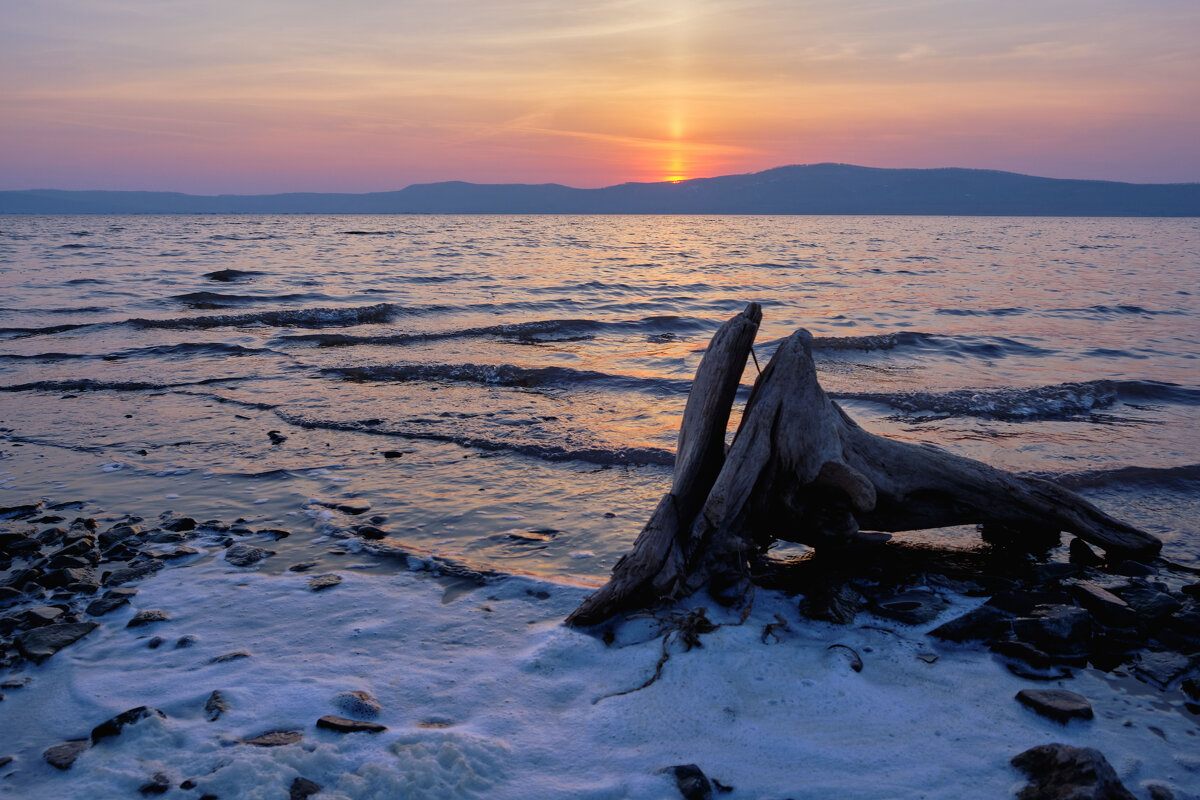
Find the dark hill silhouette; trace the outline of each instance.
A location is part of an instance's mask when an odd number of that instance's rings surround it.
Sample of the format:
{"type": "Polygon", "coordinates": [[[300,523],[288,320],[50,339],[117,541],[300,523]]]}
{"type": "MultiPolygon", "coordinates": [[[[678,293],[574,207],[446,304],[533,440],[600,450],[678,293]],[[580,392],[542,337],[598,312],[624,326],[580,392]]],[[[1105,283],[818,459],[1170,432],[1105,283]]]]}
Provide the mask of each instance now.
{"type": "Polygon", "coordinates": [[[413,185],[398,191],[357,194],[305,193],[202,196],[163,192],[29,190],[0,192],[0,213],[31,214],[129,213],[136,214],[214,213],[368,213],[765,214],[882,214],[1044,216],[1200,216],[1200,183],[1148,184],[1043,178],[998,171],[953,168],[935,169],[886,169],[837,164],[783,166],[757,173],[688,180],[675,183],[628,183],[596,189],[578,189],[556,184],[477,184],[456,181],[413,185]]]}

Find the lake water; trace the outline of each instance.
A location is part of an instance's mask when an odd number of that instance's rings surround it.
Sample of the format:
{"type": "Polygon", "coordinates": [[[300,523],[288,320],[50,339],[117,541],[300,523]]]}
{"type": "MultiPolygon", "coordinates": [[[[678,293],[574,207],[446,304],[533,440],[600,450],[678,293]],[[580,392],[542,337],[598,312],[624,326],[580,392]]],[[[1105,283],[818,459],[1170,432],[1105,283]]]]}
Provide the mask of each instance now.
{"type": "MultiPolygon", "coordinates": [[[[1200,221],[1193,219],[858,217],[430,216],[0,217],[0,504],[83,500],[90,515],[183,513],[293,531],[284,543],[298,556],[340,559],[337,535],[375,515],[388,540],[503,569],[594,583],[627,548],[669,483],[675,436],[692,375],[713,330],[751,300],[764,305],[755,356],[764,367],[778,341],[799,326],[813,331],[822,385],[869,431],[937,445],[1003,467],[1062,480],[1108,511],[1164,538],[1168,559],[1200,564],[1200,221]],[[347,498],[366,500],[372,510],[354,518],[311,500],[335,504],[347,498]]],[[[971,539],[959,529],[934,536],[971,539]]]]}

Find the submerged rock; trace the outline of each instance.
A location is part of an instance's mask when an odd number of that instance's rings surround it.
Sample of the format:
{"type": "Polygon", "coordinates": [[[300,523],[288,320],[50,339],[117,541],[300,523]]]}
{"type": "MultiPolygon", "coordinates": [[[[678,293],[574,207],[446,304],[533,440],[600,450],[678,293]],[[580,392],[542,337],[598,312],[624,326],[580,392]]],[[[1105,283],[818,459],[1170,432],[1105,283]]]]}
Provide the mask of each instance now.
{"type": "Polygon", "coordinates": [[[236,566],[243,567],[251,566],[266,557],[273,555],[273,551],[242,544],[234,544],[225,551],[225,557],[227,562],[236,566]]]}
{"type": "Polygon", "coordinates": [[[299,742],[303,739],[302,731],[271,731],[252,738],[240,740],[244,744],[261,747],[272,747],[283,746],[299,742]]]}
{"type": "Polygon", "coordinates": [[[116,588],[108,591],[105,595],[89,604],[85,612],[92,616],[102,616],[129,602],[131,598],[137,594],[137,590],[130,588],[116,588]]]}
{"type": "Polygon", "coordinates": [[[342,576],[334,574],[328,574],[312,577],[308,583],[308,588],[313,591],[319,591],[327,589],[342,583],[342,576]]]}
{"type": "Polygon", "coordinates": [[[387,730],[386,726],[376,723],[353,720],[333,715],[324,715],[316,723],[316,727],[343,733],[359,732],[378,733],[387,730]]]}
{"type": "Polygon", "coordinates": [[[1018,800],[1136,800],[1121,783],[1112,767],[1100,752],[1091,748],[1079,748],[1057,743],[1032,748],[1014,757],[1011,763],[1029,776],[1031,782],[1017,793],[1018,800]]]}
{"type": "Polygon", "coordinates": [[[164,566],[164,562],[158,559],[146,559],[148,560],[115,570],[105,576],[103,581],[106,586],[115,586],[141,579],[158,571],[164,566]]]}
{"type": "Polygon", "coordinates": [[[139,627],[158,622],[168,621],[169,617],[168,612],[158,609],[149,609],[138,612],[128,623],[126,627],[130,628],[139,627]]]}
{"type": "Polygon", "coordinates": [[[89,748],[91,743],[88,739],[68,740],[62,744],[50,747],[42,753],[43,759],[49,764],[60,770],[68,770],[80,755],[89,748]]]}
{"type": "Polygon", "coordinates": [[[223,714],[231,709],[230,703],[226,695],[220,690],[213,690],[205,702],[204,708],[207,718],[211,722],[216,720],[223,714]]]}
{"type": "Polygon", "coordinates": [[[383,708],[369,693],[359,690],[353,690],[340,693],[334,697],[333,701],[335,706],[345,713],[360,717],[373,718],[380,714],[383,708]]]}
{"type": "Polygon", "coordinates": [[[171,782],[169,777],[165,774],[160,772],[154,774],[152,778],[146,783],[139,787],[138,792],[144,795],[156,795],[166,793],[171,787],[171,782]]]}
{"type": "Polygon", "coordinates": [[[123,712],[93,728],[90,741],[94,744],[103,739],[119,735],[125,727],[141,720],[156,716],[165,720],[166,716],[161,710],[147,706],[141,706],[123,712]]]}
{"type": "Polygon", "coordinates": [[[321,791],[323,787],[311,780],[301,777],[296,777],[289,788],[289,800],[306,800],[308,797],[321,791]]]}
{"type": "Polygon", "coordinates": [[[660,771],[674,776],[679,793],[687,800],[710,800],[713,796],[713,787],[711,782],[699,767],[694,764],[688,764],[668,767],[660,771]]]}
{"type": "Polygon", "coordinates": [[[1040,715],[1065,723],[1074,718],[1083,719],[1093,719],[1093,711],[1089,701],[1083,696],[1071,691],[1055,689],[1040,690],[1034,689],[1025,689],[1017,693],[1016,699],[1040,715]]]}
{"type": "Polygon", "coordinates": [[[24,656],[38,664],[88,634],[99,625],[94,622],[80,622],[55,624],[33,629],[17,635],[16,640],[18,647],[24,656]]]}

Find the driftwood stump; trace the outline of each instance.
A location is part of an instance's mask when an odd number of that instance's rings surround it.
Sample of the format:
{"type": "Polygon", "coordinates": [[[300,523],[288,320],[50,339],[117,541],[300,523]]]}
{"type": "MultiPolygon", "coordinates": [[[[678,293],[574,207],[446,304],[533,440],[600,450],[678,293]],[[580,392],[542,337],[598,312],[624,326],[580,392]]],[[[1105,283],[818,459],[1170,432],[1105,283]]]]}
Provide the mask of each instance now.
{"type": "Polygon", "coordinates": [[[776,539],[820,547],[842,547],[866,531],[890,532],[979,523],[1002,535],[1030,529],[1070,532],[1118,557],[1155,555],[1162,546],[1157,538],[1103,513],[1075,493],[1043,480],[1015,475],[928,445],[909,444],[874,435],[862,430],[819,386],[811,350],[812,336],[802,328],[786,339],[756,381],[731,447],[725,453],[724,440],[732,405],[761,316],[759,304],[751,304],[717,331],[699,367],[681,423],[673,482],[629,552],[615,565],[611,579],[568,617],[567,624],[583,626],[599,623],[615,614],[680,599],[704,587],[719,598],[745,593],[752,565],[776,539]]]}

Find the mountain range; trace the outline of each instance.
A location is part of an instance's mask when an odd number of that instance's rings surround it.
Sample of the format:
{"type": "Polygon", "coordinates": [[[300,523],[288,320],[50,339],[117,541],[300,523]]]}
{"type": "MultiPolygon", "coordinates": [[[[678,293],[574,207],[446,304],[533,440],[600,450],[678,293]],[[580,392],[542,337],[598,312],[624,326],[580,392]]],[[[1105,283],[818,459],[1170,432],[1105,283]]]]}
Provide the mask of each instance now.
{"type": "Polygon", "coordinates": [[[755,173],[656,183],[627,183],[596,189],[580,189],[557,184],[480,184],[455,181],[412,185],[397,191],[365,193],[300,193],[202,196],[168,192],[30,190],[0,191],[0,214],[288,214],[490,213],[505,214],[792,214],[1046,216],[1200,216],[1200,183],[1138,184],[1107,181],[1044,178],[1000,171],[954,168],[928,169],[887,169],[828,163],[786,166],[755,173]]]}

